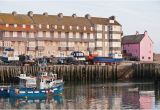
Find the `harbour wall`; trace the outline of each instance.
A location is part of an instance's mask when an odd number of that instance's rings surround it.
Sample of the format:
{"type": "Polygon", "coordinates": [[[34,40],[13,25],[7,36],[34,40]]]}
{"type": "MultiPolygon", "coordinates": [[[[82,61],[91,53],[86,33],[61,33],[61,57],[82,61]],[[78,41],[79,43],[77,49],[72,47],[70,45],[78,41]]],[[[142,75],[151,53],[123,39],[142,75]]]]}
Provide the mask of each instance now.
{"type": "MultiPolygon", "coordinates": [[[[52,73],[57,73],[58,77],[59,77],[63,78],[65,82],[96,82],[117,81],[137,80],[158,80],[160,76],[160,64],[148,63],[132,63],[134,64],[130,64],[110,65],[55,65],[49,66],[43,69],[43,71],[54,72],[52,73]]],[[[14,83],[15,81],[15,77],[19,75],[21,73],[26,73],[27,75],[36,76],[36,74],[40,71],[42,71],[42,68],[41,68],[37,66],[0,66],[0,83],[14,83]]]]}

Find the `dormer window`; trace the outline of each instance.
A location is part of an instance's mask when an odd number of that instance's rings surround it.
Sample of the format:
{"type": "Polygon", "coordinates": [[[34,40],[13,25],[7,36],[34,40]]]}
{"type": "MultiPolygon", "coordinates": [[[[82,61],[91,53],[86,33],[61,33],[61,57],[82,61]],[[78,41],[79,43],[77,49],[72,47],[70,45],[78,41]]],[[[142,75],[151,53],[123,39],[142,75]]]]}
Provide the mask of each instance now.
{"type": "Polygon", "coordinates": [[[17,24],[14,24],[15,29],[17,26],[17,24]]]}
{"type": "Polygon", "coordinates": [[[39,28],[42,28],[42,26],[43,25],[39,24],[39,28]]]}
{"type": "Polygon", "coordinates": [[[79,30],[79,26],[77,26],[77,30],[79,30]]]}
{"type": "Polygon", "coordinates": [[[84,25],[84,30],[86,30],[86,27],[84,25]]]}
{"type": "Polygon", "coordinates": [[[57,29],[57,25],[55,25],[54,28],[57,29]]]}
{"type": "Polygon", "coordinates": [[[21,26],[24,28],[26,28],[26,25],[24,24],[21,26]]]}
{"type": "Polygon", "coordinates": [[[9,24],[6,24],[6,27],[9,27],[9,24]]]}
{"type": "Polygon", "coordinates": [[[49,29],[49,25],[45,26],[48,28],[46,29],[49,29]]]}
{"type": "Polygon", "coordinates": [[[70,30],[72,30],[72,26],[69,26],[70,30]]]}
{"type": "Polygon", "coordinates": [[[90,30],[93,31],[93,27],[90,27],[90,30]]]}
{"type": "Polygon", "coordinates": [[[35,27],[32,25],[30,25],[30,28],[33,29],[35,27]]]}
{"type": "Polygon", "coordinates": [[[62,25],[62,29],[64,29],[64,25],[62,25]]]}

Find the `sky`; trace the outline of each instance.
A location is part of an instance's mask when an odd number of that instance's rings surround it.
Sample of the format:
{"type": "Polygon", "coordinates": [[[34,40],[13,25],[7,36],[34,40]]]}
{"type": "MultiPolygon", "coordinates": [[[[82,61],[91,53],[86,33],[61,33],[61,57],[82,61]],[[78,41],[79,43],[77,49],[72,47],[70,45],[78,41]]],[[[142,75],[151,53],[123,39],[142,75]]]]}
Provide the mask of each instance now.
{"type": "Polygon", "coordinates": [[[74,13],[76,13],[78,17],[79,16],[83,16],[88,13],[92,16],[97,17],[102,17],[107,18],[113,15],[116,16],[116,20],[121,24],[122,24],[122,27],[124,35],[128,35],[135,34],[138,30],[140,34],[147,30],[148,34],[154,43],[154,52],[159,53],[160,53],[160,23],[160,0],[0,0],[0,12],[3,13],[10,13],[13,11],[17,11],[17,13],[23,14],[27,14],[28,11],[32,11],[37,14],[41,14],[44,12],[48,12],[48,14],[55,15],[61,12],[65,16],[70,16],[74,13]]]}

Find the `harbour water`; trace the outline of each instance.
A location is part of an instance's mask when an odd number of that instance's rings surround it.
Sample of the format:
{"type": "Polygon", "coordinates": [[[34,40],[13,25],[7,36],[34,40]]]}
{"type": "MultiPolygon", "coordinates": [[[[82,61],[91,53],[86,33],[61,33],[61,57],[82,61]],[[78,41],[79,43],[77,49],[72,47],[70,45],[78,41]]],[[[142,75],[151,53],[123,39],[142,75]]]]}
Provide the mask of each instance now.
{"type": "Polygon", "coordinates": [[[58,96],[50,97],[39,99],[18,99],[0,97],[0,109],[117,109],[115,110],[122,109],[160,109],[160,88],[153,83],[151,82],[130,82],[120,83],[122,82],[116,83],[111,83],[107,82],[109,83],[96,83],[87,84],[83,83],[73,84],[65,84],[63,94],[58,96]]]}

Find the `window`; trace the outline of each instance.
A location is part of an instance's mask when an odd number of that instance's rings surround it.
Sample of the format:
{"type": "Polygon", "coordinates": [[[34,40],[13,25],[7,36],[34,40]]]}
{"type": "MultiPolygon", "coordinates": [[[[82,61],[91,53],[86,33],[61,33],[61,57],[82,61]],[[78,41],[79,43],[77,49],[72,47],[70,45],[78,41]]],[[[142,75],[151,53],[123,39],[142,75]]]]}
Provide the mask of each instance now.
{"type": "Polygon", "coordinates": [[[54,28],[57,29],[57,25],[55,25],[54,28]]]}
{"type": "Polygon", "coordinates": [[[9,37],[9,32],[5,32],[5,37],[9,37]]]}
{"type": "Polygon", "coordinates": [[[6,27],[9,27],[9,24],[6,24],[6,27]]]}
{"type": "Polygon", "coordinates": [[[49,29],[49,25],[47,25],[46,28],[49,29]]]}
{"type": "Polygon", "coordinates": [[[97,25],[97,30],[100,31],[102,30],[102,25],[97,25]]]}
{"type": "Polygon", "coordinates": [[[23,23],[22,28],[26,28],[26,25],[24,24],[23,23]]]}
{"type": "Polygon", "coordinates": [[[42,28],[42,26],[43,25],[39,24],[39,28],[42,28]]]}
{"type": "Polygon", "coordinates": [[[43,31],[43,37],[46,37],[46,33],[47,32],[43,31]]]}
{"type": "Polygon", "coordinates": [[[58,38],[58,32],[54,32],[54,38],[58,38]]]}
{"type": "Polygon", "coordinates": [[[97,47],[102,47],[102,41],[97,41],[97,47]]]}
{"type": "Polygon", "coordinates": [[[90,27],[90,30],[93,31],[93,27],[90,27]]]}
{"type": "Polygon", "coordinates": [[[65,32],[61,32],[61,38],[65,38],[65,32]]]}
{"type": "Polygon", "coordinates": [[[101,33],[97,33],[97,39],[102,39],[102,34],[101,33]]]}
{"type": "Polygon", "coordinates": [[[84,30],[86,30],[86,26],[84,26],[84,30]]]}
{"type": "Polygon", "coordinates": [[[108,34],[105,34],[105,39],[108,39],[108,34]]]}
{"type": "Polygon", "coordinates": [[[17,24],[14,24],[15,29],[17,26],[17,24]]]}
{"type": "Polygon", "coordinates": [[[69,38],[73,38],[73,33],[71,32],[69,32],[69,38]]]}
{"type": "Polygon", "coordinates": [[[26,32],[22,32],[22,37],[26,37],[26,32]]]}
{"type": "Polygon", "coordinates": [[[77,31],[76,36],[76,38],[80,38],[80,35],[77,31]]]}
{"type": "Polygon", "coordinates": [[[142,56],[142,59],[144,59],[144,56],[142,56]]]}
{"type": "Polygon", "coordinates": [[[79,26],[77,26],[77,30],[79,30],[79,26]]]}
{"type": "Polygon", "coordinates": [[[151,59],[151,57],[148,57],[148,59],[151,59]]]}
{"type": "Polygon", "coordinates": [[[94,37],[92,33],[90,35],[90,39],[94,39],[94,37]]]}
{"type": "Polygon", "coordinates": [[[34,38],[34,33],[32,32],[30,32],[29,35],[30,38],[34,38]]]}
{"type": "Polygon", "coordinates": [[[13,37],[17,37],[17,32],[13,32],[13,37]]]}
{"type": "Polygon", "coordinates": [[[30,25],[30,28],[33,29],[35,27],[32,25],[30,25]]]}
{"type": "Polygon", "coordinates": [[[69,26],[70,30],[72,30],[72,26],[69,26]]]}
{"type": "Polygon", "coordinates": [[[67,42],[60,42],[60,47],[67,47],[67,42]]]}
{"type": "Polygon", "coordinates": [[[62,25],[62,29],[64,29],[64,25],[62,25]]]}
{"type": "Polygon", "coordinates": [[[43,32],[41,31],[38,32],[38,37],[43,37],[43,32]]]}
{"type": "Polygon", "coordinates": [[[87,33],[84,33],[83,36],[84,39],[87,39],[87,33]]]}
{"type": "Polygon", "coordinates": [[[108,31],[108,26],[105,26],[105,31],[108,31]]]}
{"type": "Polygon", "coordinates": [[[50,32],[46,32],[46,37],[50,37],[50,32]]]}

